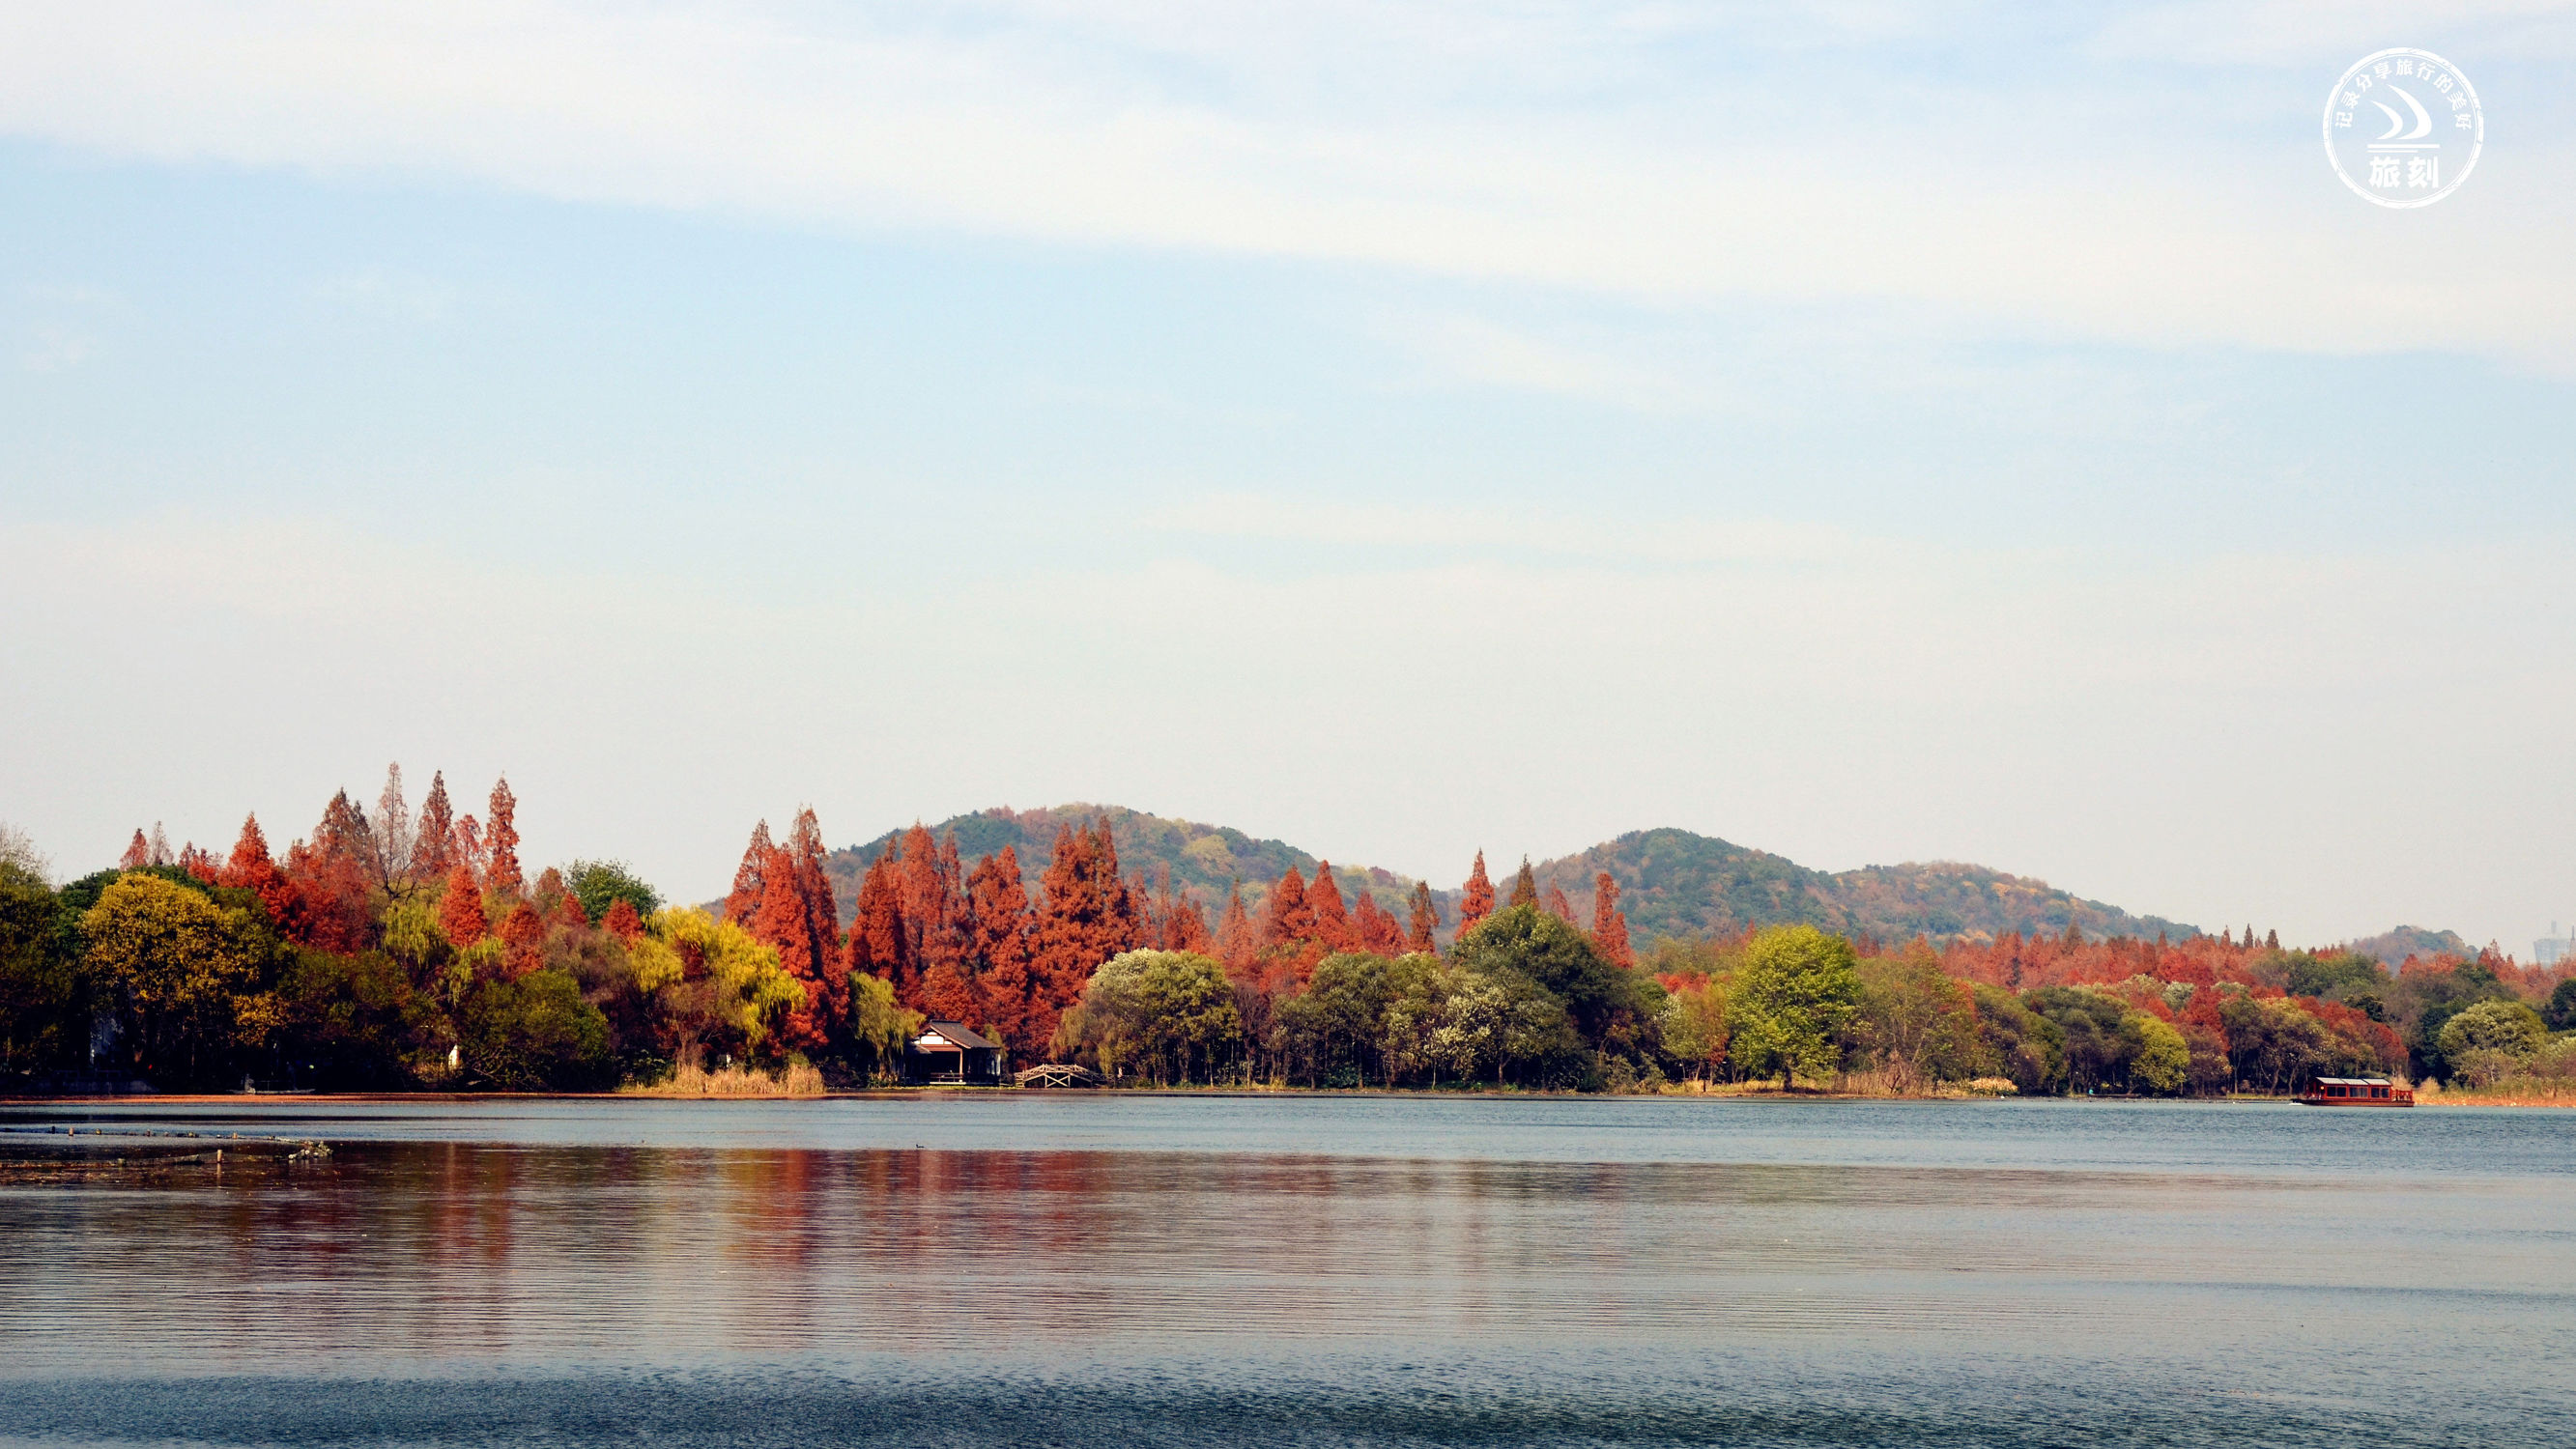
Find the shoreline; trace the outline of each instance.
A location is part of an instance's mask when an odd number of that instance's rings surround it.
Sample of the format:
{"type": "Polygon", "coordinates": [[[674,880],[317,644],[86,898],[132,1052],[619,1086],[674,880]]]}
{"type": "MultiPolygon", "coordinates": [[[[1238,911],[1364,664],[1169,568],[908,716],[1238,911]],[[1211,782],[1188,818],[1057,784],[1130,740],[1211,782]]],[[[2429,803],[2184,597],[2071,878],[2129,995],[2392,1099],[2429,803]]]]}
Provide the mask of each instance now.
{"type": "MultiPolygon", "coordinates": [[[[1801,1103],[1872,1102],[1954,1105],[1996,1102],[2023,1102],[2074,1105],[2089,1103],[2300,1106],[2296,1097],[2241,1094],[2196,1098],[2117,1096],[2019,1096],[1958,1093],[1909,1095],[1800,1089],[1785,1093],[1777,1089],[1612,1094],[1563,1091],[1254,1087],[1241,1086],[1029,1089],[943,1085],[792,1094],[665,1094],[646,1092],[152,1093],[75,1096],[0,1096],[0,1108],[118,1104],[193,1106],[466,1104],[497,1102],[599,1101],[789,1104],[871,1100],[1125,1098],[1302,1099],[1472,1101],[1641,1101],[1801,1103]]],[[[2415,1104],[2420,1107],[2576,1108],[2576,1094],[2544,1097],[2441,1092],[2415,1104]]]]}

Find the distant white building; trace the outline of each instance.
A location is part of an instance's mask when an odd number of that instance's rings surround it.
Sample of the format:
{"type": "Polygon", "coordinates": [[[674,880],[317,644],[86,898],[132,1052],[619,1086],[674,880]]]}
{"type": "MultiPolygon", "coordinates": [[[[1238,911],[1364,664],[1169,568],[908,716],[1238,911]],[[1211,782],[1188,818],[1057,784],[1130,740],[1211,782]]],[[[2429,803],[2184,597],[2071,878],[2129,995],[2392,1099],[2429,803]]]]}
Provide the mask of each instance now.
{"type": "Polygon", "coordinates": [[[2557,923],[2552,921],[2550,936],[2534,941],[2534,961],[2541,966],[2557,965],[2576,953],[2576,932],[2561,934],[2557,923]]]}

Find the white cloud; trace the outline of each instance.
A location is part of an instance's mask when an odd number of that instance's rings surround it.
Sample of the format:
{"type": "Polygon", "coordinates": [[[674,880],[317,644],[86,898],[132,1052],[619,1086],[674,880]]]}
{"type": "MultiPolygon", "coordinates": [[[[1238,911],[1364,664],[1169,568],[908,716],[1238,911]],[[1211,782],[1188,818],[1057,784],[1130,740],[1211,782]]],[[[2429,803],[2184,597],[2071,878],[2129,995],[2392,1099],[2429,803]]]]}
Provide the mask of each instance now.
{"type": "Polygon", "coordinates": [[[453,318],[459,301],[458,288],[437,279],[402,269],[377,266],[348,270],[319,279],[313,286],[314,295],[326,303],[362,315],[389,320],[422,323],[441,323],[453,318]]]}
{"type": "Polygon", "coordinates": [[[2087,48],[2103,55],[2225,65],[2300,66],[2322,63],[2337,67],[2374,50],[2400,46],[2439,50],[2459,39],[2488,53],[2526,60],[2563,59],[2576,54],[2576,9],[2563,0],[2455,0],[2427,5],[2424,0],[2178,0],[2111,17],[2087,48]]]}
{"type": "Polygon", "coordinates": [[[101,354],[102,346],[96,337],[84,331],[52,325],[39,325],[31,329],[27,343],[20,354],[20,365],[23,370],[36,373],[51,373],[65,371],[93,360],[101,354]]]}
{"type": "MultiPolygon", "coordinates": [[[[421,169],[570,199],[691,208],[836,228],[939,227],[1065,242],[1353,262],[1703,305],[1737,298],[1918,303],[1983,332],[2344,352],[2440,348],[2576,367],[2576,280],[2561,263],[2576,159],[2530,140],[2432,215],[2395,225],[2344,203],[2303,125],[2275,134],[2273,111],[2169,137],[2170,93],[2102,94],[2037,62],[2024,91],[1859,66],[1858,92],[1817,106],[1818,69],[1772,76],[1762,57],[1907,33],[1926,22],[1905,8],[1819,7],[1768,23],[1688,9],[1408,4],[1341,9],[1001,6],[903,19],[754,5],[171,6],[85,2],[19,4],[0,14],[0,130],[118,154],[348,172],[421,169]],[[1671,41],[1750,38],[1715,74],[1663,58],[1671,41]]],[[[2303,116],[2310,85],[2277,112],[2303,116]]]]}
{"type": "Polygon", "coordinates": [[[1913,546],[1859,537],[1831,525],[1758,520],[1669,520],[1653,524],[1536,513],[1525,509],[1491,510],[1428,506],[1321,504],[1312,500],[1236,494],[1212,495],[1158,511],[1146,519],[1146,526],[1180,534],[1345,546],[1362,539],[1370,546],[1470,554],[1506,553],[1543,559],[1591,561],[1612,564],[1804,564],[1884,559],[1916,550],[1913,546]]]}

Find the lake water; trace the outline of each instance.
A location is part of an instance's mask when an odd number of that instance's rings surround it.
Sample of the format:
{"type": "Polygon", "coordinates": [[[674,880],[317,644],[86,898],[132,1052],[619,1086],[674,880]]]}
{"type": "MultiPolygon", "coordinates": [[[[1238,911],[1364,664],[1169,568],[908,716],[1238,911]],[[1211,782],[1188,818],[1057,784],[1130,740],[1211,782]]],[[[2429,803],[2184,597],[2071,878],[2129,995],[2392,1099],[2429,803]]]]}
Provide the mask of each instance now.
{"type": "Polygon", "coordinates": [[[0,1443],[883,1445],[1015,1444],[2550,1445],[2576,1443],[2576,1114],[2499,1110],[2327,1111],[2252,1105],[1165,1097],[1034,1095],[758,1103],[613,1101],[129,1104],[0,1108],[0,1156],[61,1125],[328,1139],[327,1163],[228,1152],[223,1168],[0,1172],[0,1443]]]}

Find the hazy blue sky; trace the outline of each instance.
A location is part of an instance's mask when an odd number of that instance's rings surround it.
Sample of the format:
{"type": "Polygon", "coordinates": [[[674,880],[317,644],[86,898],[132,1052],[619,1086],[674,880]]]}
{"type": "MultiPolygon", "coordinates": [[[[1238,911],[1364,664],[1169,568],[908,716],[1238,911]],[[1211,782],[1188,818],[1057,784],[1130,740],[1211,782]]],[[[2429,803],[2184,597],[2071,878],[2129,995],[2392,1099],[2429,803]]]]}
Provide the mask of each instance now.
{"type": "Polygon", "coordinates": [[[720,891],[752,822],[812,801],[835,842],[987,805],[1114,799],[1454,883],[1471,854],[1551,856],[1644,825],[1681,825],[1827,866],[1969,858],[2142,910],[2323,942],[2410,922],[2528,945],[2575,908],[2576,5],[1299,4],[159,5],[21,3],[0,12],[0,808],[70,872],[108,861],[137,823],[219,843],[255,808],[282,844],[344,783],[371,799],[388,759],[476,798],[506,768],[534,859],[621,853],[684,898],[720,891]],[[2369,207],[2327,169],[2319,112],[2345,65],[2392,45],[2443,53],[2479,88],[2489,141],[2468,184],[2420,212],[2369,207]]]}

